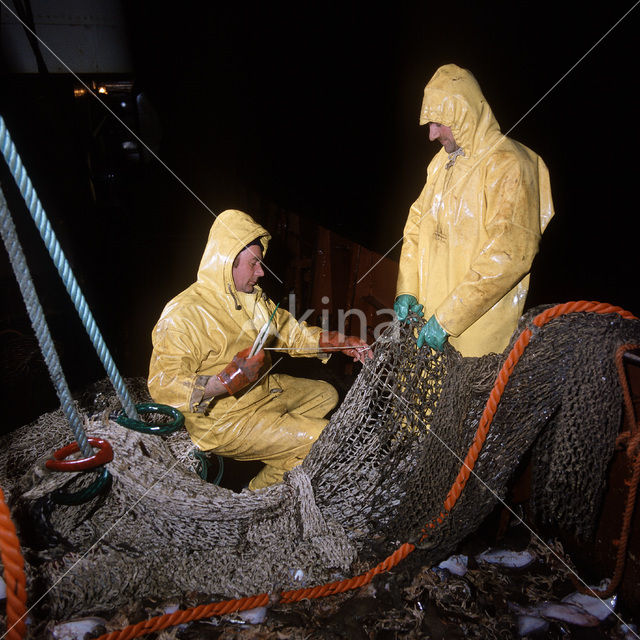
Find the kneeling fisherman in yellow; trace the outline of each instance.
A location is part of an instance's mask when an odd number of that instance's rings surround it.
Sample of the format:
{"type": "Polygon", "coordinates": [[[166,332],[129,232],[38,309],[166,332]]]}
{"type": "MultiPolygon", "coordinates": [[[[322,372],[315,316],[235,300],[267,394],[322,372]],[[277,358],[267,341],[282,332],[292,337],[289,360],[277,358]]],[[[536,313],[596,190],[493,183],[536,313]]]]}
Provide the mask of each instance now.
{"type": "Polygon", "coordinates": [[[450,63],[438,69],[425,88],[419,124],[428,126],[429,140],[439,142],[443,146],[428,165],[426,185],[410,210],[404,232],[394,308],[400,320],[406,320],[409,310],[428,319],[418,338],[418,347],[426,344],[441,351],[446,339],[465,356],[479,356],[492,352],[500,353],[505,349],[522,313],[529,285],[529,272],[543,232],[554,213],[547,167],[539,156],[525,146],[503,135],[496,120],[473,75],[464,69],[450,63]]]}
{"type": "Polygon", "coordinates": [[[302,461],[326,424],[325,415],[338,403],[337,391],[329,383],[270,373],[271,357],[262,349],[250,357],[250,350],[260,330],[272,315],[270,345],[286,348],[291,356],[329,358],[322,348],[336,349],[362,362],[373,355],[365,341],[300,323],[287,311],[276,307],[256,283],[263,276],[262,261],[271,236],[247,214],[236,210],[226,210],[213,223],[195,282],[166,305],[152,333],[153,348],[148,381],[149,391],[156,402],[173,406],[183,412],[187,429],[197,448],[242,461],[262,460],[266,466],[250,481],[249,488],[255,490],[280,481],[284,474],[302,461]]]}

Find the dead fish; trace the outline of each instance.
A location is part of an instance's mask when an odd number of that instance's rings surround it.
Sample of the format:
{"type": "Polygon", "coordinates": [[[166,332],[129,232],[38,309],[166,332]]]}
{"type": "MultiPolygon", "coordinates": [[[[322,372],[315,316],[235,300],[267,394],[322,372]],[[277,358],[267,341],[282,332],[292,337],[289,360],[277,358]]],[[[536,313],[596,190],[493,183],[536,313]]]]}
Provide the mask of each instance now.
{"type": "Polygon", "coordinates": [[[106,628],[107,621],[98,617],[89,617],[87,618],[73,620],[55,625],[51,630],[52,637],[56,640],[84,640],[87,634],[92,633],[100,627],[106,628]]]}
{"type": "Polygon", "coordinates": [[[549,627],[548,621],[534,616],[524,615],[520,615],[518,618],[518,632],[521,637],[544,631],[549,627]]]}
{"type": "Polygon", "coordinates": [[[531,552],[527,550],[522,551],[498,550],[489,549],[474,557],[479,562],[485,562],[511,568],[522,568],[531,564],[535,559],[535,555],[531,552]]]}
{"type": "Polygon", "coordinates": [[[579,605],[568,603],[547,601],[531,607],[525,607],[509,602],[509,608],[521,616],[527,616],[541,618],[552,621],[559,621],[583,627],[593,627],[599,625],[600,620],[583,609],[579,605]]]}
{"type": "Polygon", "coordinates": [[[600,623],[598,618],[588,613],[581,607],[577,605],[568,603],[555,603],[549,602],[540,606],[540,615],[545,618],[562,621],[579,626],[589,627],[596,626],[600,623]]]}
{"type": "Polygon", "coordinates": [[[302,569],[298,569],[294,571],[294,569],[289,569],[288,572],[292,579],[293,580],[300,583],[304,584],[305,580],[305,575],[303,570],[302,569]]]}
{"type": "Polygon", "coordinates": [[[261,624],[266,619],[267,613],[267,607],[263,606],[241,611],[238,611],[231,614],[224,615],[222,619],[227,622],[244,625],[249,624],[261,624]]]}
{"type": "Polygon", "coordinates": [[[467,555],[453,555],[436,566],[441,569],[445,569],[451,573],[459,576],[463,576],[467,573],[468,559],[467,555]]]}
{"type": "Polygon", "coordinates": [[[240,616],[246,623],[251,624],[261,624],[266,619],[267,615],[267,607],[262,606],[238,612],[238,616],[240,616]]]}
{"type": "MultiPolygon", "coordinates": [[[[602,599],[578,592],[575,592],[562,599],[562,602],[574,604],[579,606],[590,614],[602,621],[606,619],[610,614],[614,612],[618,596],[614,595],[606,599],[602,599]]],[[[596,589],[595,586],[590,588],[596,589]]]]}

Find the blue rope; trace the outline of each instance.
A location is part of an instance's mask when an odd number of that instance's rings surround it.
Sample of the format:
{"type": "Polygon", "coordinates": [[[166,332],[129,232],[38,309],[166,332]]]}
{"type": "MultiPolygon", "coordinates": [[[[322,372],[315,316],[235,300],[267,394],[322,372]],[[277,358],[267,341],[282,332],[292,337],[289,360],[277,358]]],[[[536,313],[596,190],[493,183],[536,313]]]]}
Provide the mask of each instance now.
{"type": "Polygon", "coordinates": [[[72,397],[62,370],[58,356],[23,253],[10,212],[7,207],[3,192],[0,187],[0,231],[25,303],[29,316],[52,381],[54,385],[64,413],[67,418],[79,447],[85,457],[90,457],[94,455],[93,449],[89,443],[80,417],[72,397]]]}
{"type": "Polygon", "coordinates": [[[7,130],[3,119],[0,115],[0,147],[14,179],[44,242],[96,351],[110,379],[128,417],[134,420],[140,420],[134,404],[108,350],[76,280],[59,244],[15,147],[7,130]]]}

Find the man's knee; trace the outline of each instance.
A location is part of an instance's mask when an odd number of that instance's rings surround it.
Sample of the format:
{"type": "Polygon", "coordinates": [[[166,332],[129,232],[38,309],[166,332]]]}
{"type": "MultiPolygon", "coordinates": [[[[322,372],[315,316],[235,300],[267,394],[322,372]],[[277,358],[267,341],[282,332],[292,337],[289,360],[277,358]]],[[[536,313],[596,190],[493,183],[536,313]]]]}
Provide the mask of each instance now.
{"type": "Polygon", "coordinates": [[[327,412],[331,410],[337,406],[339,399],[339,395],[337,391],[331,384],[327,382],[321,381],[325,386],[322,392],[323,394],[324,402],[328,407],[327,412]]]}
{"type": "Polygon", "coordinates": [[[300,385],[286,401],[288,411],[298,415],[303,415],[313,418],[324,418],[338,403],[339,398],[338,393],[334,387],[327,382],[320,380],[301,380],[300,385]]]}
{"type": "Polygon", "coordinates": [[[283,477],[285,470],[275,469],[272,467],[266,465],[248,484],[248,489],[252,491],[268,487],[281,481],[283,477]]]}

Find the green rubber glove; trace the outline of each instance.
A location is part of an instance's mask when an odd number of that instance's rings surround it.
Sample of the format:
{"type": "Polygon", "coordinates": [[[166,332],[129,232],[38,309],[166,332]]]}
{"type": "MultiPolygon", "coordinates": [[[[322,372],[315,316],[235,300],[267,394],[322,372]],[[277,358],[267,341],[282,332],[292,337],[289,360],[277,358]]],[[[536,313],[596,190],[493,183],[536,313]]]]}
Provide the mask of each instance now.
{"type": "Polygon", "coordinates": [[[423,318],[423,305],[419,304],[414,296],[407,294],[403,294],[398,296],[394,303],[394,310],[399,320],[406,323],[411,322],[406,318],[408,318],[409,311],[423,318]]]}
{"type": "Polygon", "coordinates": [[[448,338],[448,334],[441,326],[434,315],[432,315],[420,331],[417,341],[417,347],[421,348],[425,343],[433,349],[437,351],[443,351],[444,344],[448,338]]]}

